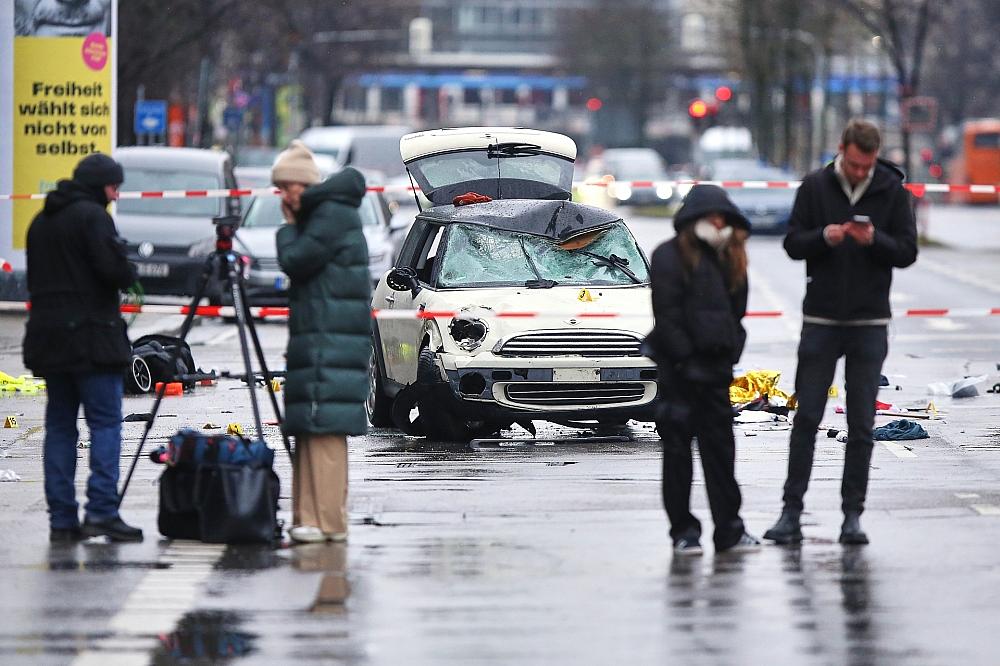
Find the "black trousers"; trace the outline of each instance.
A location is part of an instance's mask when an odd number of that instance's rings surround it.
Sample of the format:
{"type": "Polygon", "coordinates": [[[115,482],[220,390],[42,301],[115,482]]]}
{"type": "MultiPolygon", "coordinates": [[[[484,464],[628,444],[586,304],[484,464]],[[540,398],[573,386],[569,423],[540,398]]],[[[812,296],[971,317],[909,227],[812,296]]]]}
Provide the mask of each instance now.
{"type": "Polygon", "coordinates": [[[830,326],[805,323],[803,327],[799,345],[795,387],[798,404],[791,431],[788,470],[783,499],[786,509],[801,511],[812,469],[817,429],[824,415],[828,391],[833,379],[838,358],[845,357],[846,410],[848,430],[841,490],[843,511],[863,512],[866,497],[873,444],[872,438],[876,401],[882,366],[887,353],[887,331],[885,326],[830,326]]]}
{"type": "Polygon", "coordinates": [[[717,549],[732,547],[744,533],[744,524],[740,517],[741,493],[735,478],[735,444],[732,426],[732,413],[727,384],[712,386],[697,385],[669,386],[661,385],[663,401],[657,426],[664,447],[662,487],[663,503],[671,525],[670,535],[675,540],[681,537],[701,538],[701,524],[690,511],[690,498],[693,474],[692,439],[697,439],[711,512],[715,528],[713,540],[717,549]]]}

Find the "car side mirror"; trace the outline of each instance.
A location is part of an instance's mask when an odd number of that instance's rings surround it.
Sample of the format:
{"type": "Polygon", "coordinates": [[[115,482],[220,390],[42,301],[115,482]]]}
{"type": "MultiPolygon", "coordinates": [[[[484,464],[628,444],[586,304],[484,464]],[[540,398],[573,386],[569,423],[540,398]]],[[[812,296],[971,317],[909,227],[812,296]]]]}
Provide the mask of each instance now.
{"type": "Polygon", "coordinates": [[[418,283],[416,271],[411,267],[406,266],[402,267],[397,267],[390,270],[386,277],[386,284],[392,291],[412,291],[416,292],[418,288],[418,283]]]}

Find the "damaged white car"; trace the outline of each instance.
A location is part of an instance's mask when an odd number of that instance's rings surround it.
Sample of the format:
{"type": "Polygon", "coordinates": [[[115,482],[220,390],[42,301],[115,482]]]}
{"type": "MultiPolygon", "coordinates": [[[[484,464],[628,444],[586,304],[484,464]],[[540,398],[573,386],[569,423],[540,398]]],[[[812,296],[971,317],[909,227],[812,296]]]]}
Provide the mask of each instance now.
{"type": "Polygon", "coordinates": [[[533,431],[531,420],[544,420],[571,425],[622,424],[631,419],[651,421],[657,389],[655,364],[640,353],[640,342],[652,326],[648,262],[621,217],[611,211],[570,202],[576,144],[564,135],[518,128],[464,128],[426,131],[405,136],[399,144],[406,169],[433,206],[418,214],[393,268],[379,283],[373,295],[374,337],[368,414],[373,425],[395,425],[407,432],[454,442],[485,436],[517,423],[533,431]]]}

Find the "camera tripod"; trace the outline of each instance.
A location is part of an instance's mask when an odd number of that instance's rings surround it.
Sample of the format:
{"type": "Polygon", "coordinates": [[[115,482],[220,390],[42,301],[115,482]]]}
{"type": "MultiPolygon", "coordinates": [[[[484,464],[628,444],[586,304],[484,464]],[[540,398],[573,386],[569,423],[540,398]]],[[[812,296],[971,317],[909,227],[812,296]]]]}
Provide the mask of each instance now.
{"type": "MultiPolygon", "coordinates": [[[[256,384],[248,342],[252,342],[264,383],[279,425],[283,421],[272,381],[273,377],[267,366],[255,325],[249,309],[240,258],[232,249],[238,218],[233,216],[214,218],[216,233],[216,248],[206,259],[202,273],[197,282],[194,295],[186,313],[179,335],[180,341],[185,341],[192,325],[200,302],[213,278],[220,280],[232,298],[245,375],[247,382],[257,436],[263,440],[263,430],[256,390],[256,384]]],[[[118,502],[120,507],[154,422],[168,383],[163,381],[159,386],[140,442],[119,495],[118,502]]],[[[172,352],[168,367],[175,368],[181,345],[177,345],[172,352]]],[[[291,459],[293,454],[287,434],[282,431],[283,444],[291,459]]],[[[186,376],[174,378],[183,380],[186,376]]]]}

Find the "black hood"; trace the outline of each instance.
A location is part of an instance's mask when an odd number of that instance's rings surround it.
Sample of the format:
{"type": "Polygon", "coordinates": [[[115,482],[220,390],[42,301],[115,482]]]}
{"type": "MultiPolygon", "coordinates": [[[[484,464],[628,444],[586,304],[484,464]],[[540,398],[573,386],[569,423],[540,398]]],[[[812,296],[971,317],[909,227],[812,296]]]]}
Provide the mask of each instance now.
{"type": "Polygon", "coordinates": [[[693,223],[707,215],[714,212],[722,213],[730,226],[737,227],[750,231],[751,226],[749,221],[738,208],[729,198],[724,189],[716,185],[700,184],[694,186],[688,193],[674,218],[674,227],[678,230],[693,223]]]}
{"type": "Polygon", "coordinates": [[[105,208],[109,204],[102,187],[98,188],[85,186],[73,180],[64,179],[59,181],[55,190],[48,193],[46,197],[43,210],[46,215],[52,215],[74,203],[81,201],[91,201],[105,208]]]}

